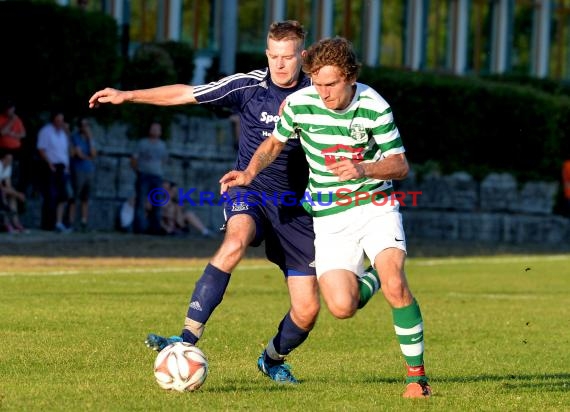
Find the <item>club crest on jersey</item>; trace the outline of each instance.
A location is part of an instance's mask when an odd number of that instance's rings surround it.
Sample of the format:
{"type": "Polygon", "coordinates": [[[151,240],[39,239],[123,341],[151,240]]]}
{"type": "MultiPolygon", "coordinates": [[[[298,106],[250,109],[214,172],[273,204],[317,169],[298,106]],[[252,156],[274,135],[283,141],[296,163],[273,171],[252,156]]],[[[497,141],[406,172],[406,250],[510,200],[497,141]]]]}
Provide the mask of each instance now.
{"type": "Polygon", "coordinates": [[[368,141],[368,134],[365,127],[363,125],[359,124],[352,124],[350,128],[350,135],[353,140],[357,143],[364,143],[368,141]]]}
{"type": "Polygon", "coordinates": [[[232,212],[234,212],[245,211],[249,209],[249,206],[247,202],[234,202],[232,205],[232,212]]]}

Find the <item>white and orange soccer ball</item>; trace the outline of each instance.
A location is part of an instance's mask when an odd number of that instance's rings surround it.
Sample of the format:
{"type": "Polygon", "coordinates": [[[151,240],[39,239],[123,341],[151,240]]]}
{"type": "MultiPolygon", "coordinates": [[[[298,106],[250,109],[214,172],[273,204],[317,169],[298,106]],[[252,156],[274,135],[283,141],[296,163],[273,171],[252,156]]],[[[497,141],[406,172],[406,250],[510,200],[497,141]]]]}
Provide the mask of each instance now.
{"type": "Polygon", "coordinates": [[[208,375],[208,360],[204,353],[197,347],[187,342],[177,342],[167,346],[158,353],[154,363],[154,374],[157,382],[160,387],[167,390],[175,390],[181,392],[197,390],[203,385],[208,375]]]}

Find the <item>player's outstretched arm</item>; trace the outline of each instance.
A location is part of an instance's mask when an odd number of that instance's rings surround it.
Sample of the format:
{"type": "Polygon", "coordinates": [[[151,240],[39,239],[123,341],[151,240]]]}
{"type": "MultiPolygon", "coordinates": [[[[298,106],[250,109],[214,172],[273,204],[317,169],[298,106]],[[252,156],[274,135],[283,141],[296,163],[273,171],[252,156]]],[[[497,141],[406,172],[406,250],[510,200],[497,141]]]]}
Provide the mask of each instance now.
{"type": "Polygon", "coordinates": [[[111,104],[136,103],[143,104],[149,104],[161,106],[168,106],[188,104],[196,104],[197,102],[194,96],[194,87],[190,85],[178,84],[145,89],[125,91],[112,88],[107,88],[100,90],[93,94],[89,100],[89,107],[94,108],[102,104],[110,103],[111,104]]]}
{"type": "Polygon", "coordinates": [[[244,171],[238,171],[234,170],[227,173],[220,179],[221,189],[221,193],[226,192],[228,188],[236,186],[248,186],[258,174],[265,168],[272,163],[282,150],[286,143],[280,141],[272,135],[259,145],[252,157],[247,167],[244,171]]]}

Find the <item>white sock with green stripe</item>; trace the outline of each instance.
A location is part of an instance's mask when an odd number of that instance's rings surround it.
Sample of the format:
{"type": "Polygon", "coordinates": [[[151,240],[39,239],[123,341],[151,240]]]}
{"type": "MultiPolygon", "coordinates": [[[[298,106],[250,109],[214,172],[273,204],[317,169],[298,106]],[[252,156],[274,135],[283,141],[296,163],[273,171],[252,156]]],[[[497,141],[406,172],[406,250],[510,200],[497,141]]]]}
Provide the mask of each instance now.
{"type": "Polygon", "coordinates": [[[372,297],[381,287],[381,283],[377,271],[370,266],[364,273],[357,275],[358,285],[360,294],[358,308],[360,309],[364,307],[372,297]]]}
{"type": "Polygon", "coordinates": [[[420,309],[415,299],[410,305],[402,308],[392,308],[393,320],[396,334],[404,357],[407,365],[408,373],[406,379],[407,383],[423,380],[427,381],[423,365],[424,361],[423,357],[424,351],[424,342],[423,321],[420,309]]]}

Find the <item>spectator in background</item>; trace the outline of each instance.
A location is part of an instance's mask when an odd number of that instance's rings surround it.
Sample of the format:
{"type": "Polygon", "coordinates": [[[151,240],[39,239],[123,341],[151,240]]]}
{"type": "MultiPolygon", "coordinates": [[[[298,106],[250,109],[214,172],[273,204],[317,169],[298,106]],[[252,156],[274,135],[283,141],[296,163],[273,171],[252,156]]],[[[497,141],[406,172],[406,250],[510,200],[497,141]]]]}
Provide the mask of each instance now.
{"type": "Polygon", "coordinates": [[[60,111],[54,111],[51,116],[51,120],[41,128],[38,134],[37,147],[40,157],[44,163],[44,169],[40,170],[42,181],[42,195],[43,199],[42,210],[42,229],[47,230],[54,230],[61,233],[67,233],[72,230],[64,225],[63,218],[67,201],[72,196],[69,173],[70,154],[69,149],[69,127],[65,120],[64,114],[60,111]]]}
{"type": "Polygon", "coordinates": [[[190,226],[198,230],[203,237],[212,237],[214,236],[212,232],[200,219],[193,211],[187,209],[179,203],[178,190],[176,183],[165,180],[163,183],[163,188],[168,191],[170,197],[168,203],[162,208],[161,222],[164,233],[168,235],[172,235],[188,233],[190,229],[190,226]]]}
{"type": "Polygon", "coordinates": [[[81,219],[79,228],[82,232],[86,231],[88,226],[89,206],[89,202],[95,170],[95,165],[94,160],[97,155],[97,151],[88,118],[83,117],[78,119],[77,128],[71,135],[71,178],[74,195],[69,204],[69,223],[72,227],[75,223],[77,204],[81,205],[80,213],[81,219]]]}
{"type": "Polygon", "coordinates": [[[131,166],[136,173],[135,192],[135,200],[133,228],[134,233],[161,234],[161,208],[155,205],[151,204],[146,217],[145,216],[145,207],[148,202],[149,196],[152,196],[151,189],[162,188],[163,180],[163,170],[168,158],[168,153],[167,148],[163,140],[161,140],[162,132],[162,125],[158,122],[152,122],[149,128],[148,137],[140,139],[134,152],[131,158],[131,166]]]}
{"type": "Polygon", "coordinates": [[[568,159],[563,162],[562,169],[562,182],[563,186],[564,204],[564,212],[566,216],[570,216],[570,159],[568,159]]]}
{"type": "Polygon", "coordinates": [[[26,137],[26,131],[22,121],[15,111],[15,105],[10,99],[3,99],[0,103],[0,150],[4,152],[10,152],[13,154],[19,150],[22,144],[21,140],[26,137]]]}
{"type": "Polygon", "coordinates": [[[4,228],[8,233],[22,233],[27,232],[19,220],[18,202],[24,203],[26,199],[24,194],[16,190],[12,185],[11,179],[12,173],[12,168],[13,154],[6,152],[0,152],[0,212],[2,216],[4,228]]]}

